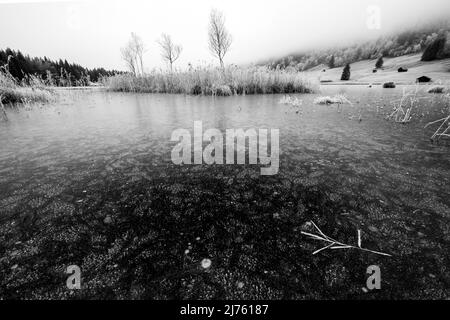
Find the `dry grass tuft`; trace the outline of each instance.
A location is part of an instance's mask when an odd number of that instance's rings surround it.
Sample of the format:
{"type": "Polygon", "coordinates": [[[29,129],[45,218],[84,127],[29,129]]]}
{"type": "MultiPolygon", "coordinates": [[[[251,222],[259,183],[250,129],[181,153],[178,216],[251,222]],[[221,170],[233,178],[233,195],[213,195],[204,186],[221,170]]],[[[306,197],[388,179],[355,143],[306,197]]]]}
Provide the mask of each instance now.
{"type": "Polygon", "coordinates": [[[341,104],[350,103],[348,104],[353,105],[344,95],[340,94],[339,94],[333,97],[325,96],[316,98],[314,101],[315,104],[328,105],[332,104],[336,104],[341,105],[341,104]]]}

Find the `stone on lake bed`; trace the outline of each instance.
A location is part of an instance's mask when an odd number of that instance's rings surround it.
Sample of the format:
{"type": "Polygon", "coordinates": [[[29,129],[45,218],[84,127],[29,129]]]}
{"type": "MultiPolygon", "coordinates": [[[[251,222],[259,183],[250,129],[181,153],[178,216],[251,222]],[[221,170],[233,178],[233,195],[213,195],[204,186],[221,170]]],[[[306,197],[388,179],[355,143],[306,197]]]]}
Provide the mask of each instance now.
{"type": "Polygon", "coordinates": [[[309,221],[307,222],[305,222],[301,227],[302,230],[308,230],[314,225],[309,221]]]}
{"type": "Polygon", "coordinates": [[[212,261],[210,259],[206,258],[202,260],[201,263],[202,268],[206,269],[210,268],[210,267],[212,263],[212,261]]]}
{"type": "Polygon", "coordinates": [[[108,215],[104,218],[103,222],[106,224],[111,224],[113,221],[112,217],[109,215],[108,215]]]}
{"type": "MultiPolygon", "coordinates": [[[[270,177],[259,176],[259,165],[199,165],[203,170],[195,171],[188,165],[176,166],[170,162],[170,132],[179,122],[167,123],[167,130],[133,122],[134,127],[121,126],[102,137],[80,141],[78,131],[63,140],[76,143],[69,157],[58,157],[62,163],[50,171],[38,161],[24,159],[18,169],[14,168],[6,179],[1,173],[6,192],[1,201],[5,206],[18,191],[21,198],[13,199],[17,206],[8,208],[1,225],[4,241],[0,263],[4,268],[0,288],[7,287],[0,295],[5,297],[63,299],[67,298],[65,267],[70,263],[78,264],[82,271],[83,299],[212,299],[220,296],[228,299],[277,300],[287,297],[294,299],[377,299],[446,298],[445,249],[446,226],[445,218],[449,205],[443,195],[447,184],[446,145],[428,145],[428,131],[423,129],[426,121],[439,119],[441,110],[431,109],[444,106],[444,96],[425,96],[426,87],[419,88],[418,98],[429,99],[423,111],[429,114],[406,127],[401,127],[384,120],[384,112],[391,112],[391,100],[399,98],[403,87],[390,92],[354,86],[346,89],[352,102],[360,97],[366,128],[347,121],[348,113],[358,120],[358,111],[346,105],[340,114],[334,109],[316,107],[316,115],[306,112],[302,121],[280,114],[268,119],[262,115],[271,114],[276,96],[263,96],[268,108],[259,105],[257,96],[248,97],[247,108],[259,107],[249,125],[260,123],[262,127],[280,126],[286,141],[281,142],[280,173],[270,177]],[[313,224],[338,241],[357,247],[359,228],[363,248],[393,254],[392,258],[358,250],[326,250],[312,255],[327,244],[300,233],[320,234],[313,224]],[[52,184],[58,182],[65,187],[62,194],[48,199],[36,211],[27,205],[35,196],[35,180],[52,184]],[[379,264],[381,272],[381,291],[366,288],[366,267],[379,264]],[[20,216],[29,212],[35,213],[36,224],[29,229],[21,226],[20,216]],[[109,139],[115,139],[117,130],[130,133],[121,143],[109,144],[109,139]],[[104,168],[114,161],[122,163],[121,168],[103,176],[104,168]],[[136,172],[145,172],[152,179],[131,180],[136,172]],[[165,151],[161,157],[151,154],[153,148],[165,151]],[[397,154],[397,142],[405,144],[405,149],[397,154]],[[89,157],[95,157],[97,163],[90,170],[89,157]],[[373,115],[377,105],[383,115],[373,115]],[[14,246],[19,238],[24,244],[14,246]],[[83,198],[81,205],[74,202],[83,198]],[[384,100],[375,100],[381,94],[384,100]],[[47,276],[57,281],[47,281],[47,276]]],[[[181,102],[188,101],[193,107],[211,105],[209,98],[198,97],[186,99],[180,96],[181,102]]],[[[194,111],[210,124],[216,123],[208,108],[194,111]]],[[[91,122],[82,111],[82,118],[82,128],[90,127],[91,122]]],[[[151,108],[153,96],[147,95],[143,101],[151,108]]],[[[135,99],[127,96],[124,106],[135,99]]],[[[150,119],[145,107],[144,122],[150,119]]],[[[80,297],[76,289],[73,298],[80,297]]]]}

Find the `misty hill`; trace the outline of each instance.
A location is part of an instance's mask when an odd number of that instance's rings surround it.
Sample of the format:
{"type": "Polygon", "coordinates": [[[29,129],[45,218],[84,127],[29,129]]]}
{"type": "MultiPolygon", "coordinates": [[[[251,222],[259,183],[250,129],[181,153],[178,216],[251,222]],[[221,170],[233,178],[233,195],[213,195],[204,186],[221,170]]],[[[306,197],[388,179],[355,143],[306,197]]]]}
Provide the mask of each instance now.
{"type": "Polygon", "coordinates": [[[348,63],[352,63],[365,60],[373,60],[379,57],[385,57],[390,58],[421,53],[441,39],[443,43],[437,44],[444,46],[439,54],[438,58],[443,58],[450,57],[450,39],[449,35],[450,27],[450,21],[439,22],[390,35],[383,36],[375,40],[360,43],[345,47],[316,50],[295,54],[262,63],[274,69],[283,69],[288,68],[300,71],[319,69],[326,67],[341,67],[348,63]]]}
{"type": "MultiPolygon", "coordinates": [[[[391,58],[384,58],[384,63],[382,68],[377,69],[377,72],[373,72],[377,59],[365,60],[359,61],[351,64],[351,75],[350,80],[343,83],[383,83],[392,81],[398,84],[407,84],[414,83],[418,77],[425,75],[431,78],[433,82],[445,81],[450,79],[450,58],[431,61],[421,61],[422,54],[411,54],[403,56],[391,58]],[[397,72],[400,67],[409,70],[406,72],[397,72]]],[[[322,66],[305,71],[306,76],[311,79],[318,80],[324,83],[333,82],[341,83],[341,78],[343,67],[329,68],[327,66],[321,65],[322,66]]]]}

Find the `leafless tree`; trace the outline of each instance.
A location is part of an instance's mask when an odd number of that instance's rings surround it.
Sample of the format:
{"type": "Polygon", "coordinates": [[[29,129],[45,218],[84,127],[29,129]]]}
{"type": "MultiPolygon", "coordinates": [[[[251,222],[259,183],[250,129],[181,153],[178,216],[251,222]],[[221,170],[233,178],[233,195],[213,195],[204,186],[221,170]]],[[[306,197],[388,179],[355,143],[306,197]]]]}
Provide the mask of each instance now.
{"type": "Polygon", "coordinates": [[[137,75],[136,69],[136,65],[135,58],[134,54],[131,48],[127,45],[126,47],[121,48],[121,56],[122,58],[125,62],[129,71],[135,76],[137,75]]]}
{"type": "Polygon", "coordinates": [[[161,39],[157,41],[161,48],[161,55],[164,60],[169,64],[171,72],[173,69],[173,63],[178,59],[180,55],[182,50],[182,46],[181,45],[177,45],[173,43],[171,38],[170,35],[164,33],[161,35],[161,39]]]}
{"type": "Polygon", "coordinates": [[[131,39],[135,53],[137,62],[139,63],[140,71],[141,74],[145,73],[144,72],[143,58],[143,54],[145,50],[145,48],[144,44],[142,40],[137,34],[133,33],[131,35],[131,39]]]}
{"type": "Polygon", "coordinates": [[[222,68],[224,68],[224,64],[223,60],[230,47],[232,42],[232,38],[228,31],[226,30],[225,25],[225,19],[223,13],[214,9],[210,12],[210,20],[208,33],[209,39],[209,48],[212,54],[219,59],[220,64],[222,68]]]}
{"type": "Polygon", "coordinates": [[[121,49],[121,54],[122,58],[126,63],[128,68],[135,76],[140,74],[143,75],[144,71],[143,58],[143,54],[145,50],[144,44],[141,38],[135,33],[131,33],[131,38],[126,45],[126,46],[121,49]]]}

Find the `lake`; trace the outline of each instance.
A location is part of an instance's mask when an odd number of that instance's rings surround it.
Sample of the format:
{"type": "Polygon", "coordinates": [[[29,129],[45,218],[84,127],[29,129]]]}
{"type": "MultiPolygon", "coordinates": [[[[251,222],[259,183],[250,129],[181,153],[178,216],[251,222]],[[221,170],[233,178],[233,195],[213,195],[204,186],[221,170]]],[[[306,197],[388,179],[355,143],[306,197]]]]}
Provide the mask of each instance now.
{"type": "Polygon", "coordinates": [[[321,87],[321,94],[294,95],[303,102],[297,107],[279,103],[283,95],[215,97],[152,94],[113,93],[100,90],[65,90],[54,104],[8,108],[8,121],[0,124],[0,298],[38,298],[256,299],[379,298],[448,298],[449,279],[450,209],[450,144],[446,140],[431,144],[430,137],[438,127],[424,128],[425,124],[448,115],[450,98],[426,93],[427,86],[420,87],[411,122],[403,125],[385,119],[402,95],[403,86],[392,89],[329,85],[321,87]],[[272,128],[280,130],[280,165],[278,175],[260,176],[260,165],[174,165],[171,160],[171,151],[176,143],[169,140],[174,129],[183,128],[193,131],[194,121],[202,121],[204,129],[217,128],[223,132],[229,128],[272,128]],[[388,253],[390,257],[354,249],[326,250],[311,254],[327,244],[305,236],[301,231],[314,232],[310,222],[314,222],[325,234],[346,244],[357,245],[357,231],[361,230],[362,247],[388,253]],[[66,267],[78,264],[82,273],[82,290],[72,292],[66,288],[66,267]],[[334,95],[342,92],[352,102],[339,109],[334,105],[317,105],[312,102],[320,95],[334,95]],[[381,267],[382,289],[366,292],[367,268],[372,265],[381,267]],[[206,258],[212,265],[205,269],[200,262],[206,258]]]}

